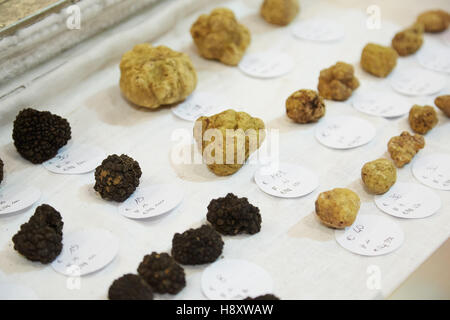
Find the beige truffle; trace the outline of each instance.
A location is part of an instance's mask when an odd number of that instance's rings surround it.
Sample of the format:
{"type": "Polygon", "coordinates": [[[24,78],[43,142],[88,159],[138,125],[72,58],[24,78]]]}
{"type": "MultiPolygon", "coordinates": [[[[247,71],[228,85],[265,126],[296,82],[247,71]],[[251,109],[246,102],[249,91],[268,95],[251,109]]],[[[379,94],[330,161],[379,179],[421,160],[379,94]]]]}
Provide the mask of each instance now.
{"type": "Polygon", "coordinates": [[[190,32],[193,39],[198,49],[201,56],[208,59],[218,60],[225,64],[233,66],[238,65],[244,54],[249,44],[251,39],[249,30],[243,25],[238,23],[234,14],[231,10],[224,8],[219,8],[212,11],[210,15],[202,14],[192,26],[190,32]]]}
{"type": "Polygon", "coordinates": [[[326,99],[341,101],[347,100],[352,94],[355,89],[359,87],[359,83],[358,79],[354,75],[354,67],[351,65],[344,62],[337,62],[336,64],[320,72],[318,87],[319,94],[326,99]]]}
{"type": "Polygon", "coordinates": [[[450,22],[450,14],[443,10],[431,10],[424,12],[417,17],[417,22],[423,24],[425,31],[433,33],[440,32],[446,30],[450,22]]]}
{"type": "Polygon", "coordinates": [[[355,220],[360,207],[360,199],[358,195],[351,190],[344,188],[336,188],[329,191],[320,193],[315,203],[315,209],[317,215],[324,225],[334,228],[341,229],[352,225],[355,220]]]}
{"type": "Polygon", "coordinates": [[[450,95],[443,95],[437,97],[434,102],[437,107],[448,117],[450,117],[450,95]]]}
{"type": "Polygon", "coordinates": [[[244,112],[237,112],[234,110],[230,109],[210,117],[200,117],[196,122],[194,128],[194,137],[198,145],[201,149],[204,161],[212,172],[219,176],[227,176],[235,173],[242,167],[252,152],[258,149],[265,138],[264,123],[261,119],[252,117],[248,114],[244,112]],[[233,151],[233,154],[228,153],[233,151]]]}
{"type": "Polygon", "coordinates": [[[362,52],[361,59],[361,66],[364,70],[373,75],[379,77],[387,77],[394,68],[396,66],[398,54],[394,49],[376,44],[372,43],[368,43],[364,48],[362,52]]]}
{"type": "Polygon", "coordinates": [[[419,50],[423,43],[423,32],[424,32],[422,24],[415,24],[415,25],[402,31],[397,33],[392,40],[392,46],[400,56],[406,56],[414,53],[419,50]]]}
{"type": "Polygon", "coordinates": [[[396,167],[394,165],[391,161],[387,159],[382,158],[366,163],[361,170],[361,176],[364,183],[368,191],[374,194],[383,194],[387,192],[396,181],[397,175],[396,167]]]}
{"type": "Polygon", "coordinates": [[[391,157],[395,164],[398,168],[402,168],[406,164],[408,164],[417,153],[421,149],[425,147],[425,141],[423,136],[418,134],[412,135],[405,131],[400,134],[400,136],[396,136],[391,138],[388,143],[388,152],[390,153],[391,157]]]}
{"type": "Polygon", "coordinates": [[[140,44],[135,46],[132,50],[125,53],[122,58],[120,64],[121,75],[120,82],[120,88],[127,99],[139,106],[155,109],[163,105],[172,104],[183,100],[192,93],[196,86],[197,82],[197,75],[190,59],[186,54],[174,51],[167,47],[163,46],[153,47],[149,44],[140,44]]]}
{"type": "Polygon", "coordinates": [[[322,97],[315,91],[313,90],[302,89],[295,92],[289,96],[286,102],[286,110],[288,117],[298,123],[306,123],[315,122],[319,119],[325,115],[325,104],[322,97]]]}
{"type": "Polygon", "coordinates": [[[425,134],[429,131],[434,127],[435,127],[438,122],[437,112],[435,110],[432,106],[423,106],[415,105],[410,109],[409,116],[409,123],[413,131],[420,134],[425,134]]]}
{"type": "Polygon", "coordinates": [[[262,17],[269,23],[283,26],[287,25],[295,18],[298,13],[300,9],[299,0],[264,0],[260,12],[262,17]]]}

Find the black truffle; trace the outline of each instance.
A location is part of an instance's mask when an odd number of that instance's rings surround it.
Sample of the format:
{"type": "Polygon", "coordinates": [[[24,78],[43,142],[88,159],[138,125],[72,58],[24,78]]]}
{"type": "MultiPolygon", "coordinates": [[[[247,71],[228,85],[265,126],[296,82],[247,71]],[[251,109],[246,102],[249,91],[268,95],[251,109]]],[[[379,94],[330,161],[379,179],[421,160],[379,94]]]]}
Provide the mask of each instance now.
{"type": "Polygon", "coordinates": [[[96,182],[94,188],[101,196],[104,199],[112,201],[123,202],[135,191],[139,184],[139,179],[142,174],[140,167],[137,161],[128,156],[123,154],[119,156],[115,154],[109,156],[103,161],[101,165],[96,168],[95,173],[95,178],[96,182]]]}
{"type": "Polygon", "coordinates": [[[152,288],[148,285],[146,281],[139,276],[134,274],[126,274],[121,277],[115,280],[110,287],[108,293],[108,298],[111,300],[153,300],[153,292],[152,288]]]}
{"type": "Polygon", "coordinates": [[[182,264],[191,265],[196,265],[214,262],[221,254],[223,249],[224,243],[219,233],[217,233],[210,225],[204,225],[196,229],[189,229],[181,234],[177,233],[174,236],[172,242],[172,255],[176,261],[182,264]]]}
{"type": "Polygon", "coordinates": [[[71,137],[71,130],[70,125],[67,120],[59,116],[46,111],[41,112],[31,108],[27,108],[19,112],[14,122],[12,135],[16,149],[22,157],[35,164],[42,163],[54,157],[60,148],[67,144],[71,137]]]}
{"type": "Polygon", "coordinates": [[[3,180],[3,170],[4,164],[2,160],[0,158],[0,184],[3,180]]]}
{"type": "Polygon", "coordinates": [[[243,300],[281,300],[278,297],[272,294],[266,294],[264,295],[258,296],[254,298],[248,297],[245,299],[243,300]]]}
{"type": "Polygon", "coordinates": [[[182,290],[186,286],[185,273],[183,268],[167,253],[159,253],[154,252],[150,255],[146,255],[138,268],[139,275],[152,287],[155,292],[164,293],[176,294],[182,290]]]}
{"type": "Polygon", "coordinates": [[[34,214],[29,220],[29,221],[21,226],[19,231],[13,236],[12,240],[14,244],[14,249],[31,261],[39,261],[45,264],[51,263],[60,253],[62,249],[63,227],[63,223],[62,218],[59,212],[49,205],[43,204],[37,208],[34,214]]]}
{"type": "Polygon", "coordinates": [[[224,197],[212,200],[208,206],[207,220],[211,223],[215,230],[225,235],[234,235],[242,233],[253,234],[260,232],[262,219],[258,208],[249,203],[247,198],[239,198],[230,192],[224,197]]]}

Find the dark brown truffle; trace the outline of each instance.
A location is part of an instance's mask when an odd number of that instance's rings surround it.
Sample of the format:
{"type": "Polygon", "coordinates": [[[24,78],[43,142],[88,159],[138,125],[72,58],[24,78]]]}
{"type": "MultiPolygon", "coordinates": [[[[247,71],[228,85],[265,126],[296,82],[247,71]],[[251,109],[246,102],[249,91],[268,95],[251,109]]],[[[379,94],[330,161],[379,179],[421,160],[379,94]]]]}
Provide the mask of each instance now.
{"type": "Polygon", "coordinates": [[[31,108],[27,108],[19,112],[14,122],[12,135],[16,149],[22,157],[35,164],[42,163],[54,157],[60,148],[67,144],[71,137],[71,130],[70,125],[67,120],[59,116],[46,111],[41,112],[31,108]]]}
{"type": "Polygon", "coordinates": [[[152,287],[155,292],[164,293],[176,294],[182,290],[186,286],[185,273],[183,268],[167,253],[159,253],[154,252],[150,255],[146,255],[138,268],[139,275],[152,287]]]}
{"type": "Polygon", "coordinates": [[[172,243],[172,255],[176,261],[182,264],[191,265],[196,265],[214,262],[221,254],[223,249],[224,243],[219,233],[217,233],[210,225],[204,225],[196,229],[190,229],[182,233],[176,233],[173,238],[172,243]]]}
{"type": "Polygon", "coordinates": [[[212,200],[208,206],[207,220],[211,223],[215,230],[225,235],[234,235],[242,233],[254,234],[259,232],[261,228],[261,223],[262,221],[259,209],[248,202],[248,198],[238,198],[235,194],[229,193],[224,197],[212,200]]]}
{"type": "Polygon", "coordinates": [[[126,155],[119,156],[115,154],[109,156],[103,161],[101,165],[96,168],[95,173],[95,178],[96,182],[94,188],[101,196],[104,199],[112,201],[123,202],[135,191],[139,184],[139,179],[142,174],[139,164],[132,158],[126,155]]]}
{"type": "Polygon", "coordinates": [[[2,160],[0,158],[0,184],[3,180],[3,175],[4,177],[3,170],[4,164],[2,160]]]}
{"type": "Polygon", "coordinates": [[[62,218],[59,212],[49,205],[43,204],[37,208],[34,214],[29,220],[29,221],[21,226],[19,231],[13,236],[12,240],[14,244],[14,249],[31,261],[39,261],[45,264],[51,263],[60,253],[62,249],[63,227],[63,223],[62,218]]]}
{"type": "Polygon", "coordinates": [[[110,287],[108,293],[108,298],[111,300],[153,300],[153,292],[152,288],[148,285],[146,281],[139,276],[134,274],[126,274],[121,277],[115,280],[110,287]]]}
{"type": "Polygon", "coordinates": [[[258,296],[254,298],[248,297],[245,299],[243,300],[281,300],[278,297],[272,294],[266,294],[264,295],[258,296]]]}

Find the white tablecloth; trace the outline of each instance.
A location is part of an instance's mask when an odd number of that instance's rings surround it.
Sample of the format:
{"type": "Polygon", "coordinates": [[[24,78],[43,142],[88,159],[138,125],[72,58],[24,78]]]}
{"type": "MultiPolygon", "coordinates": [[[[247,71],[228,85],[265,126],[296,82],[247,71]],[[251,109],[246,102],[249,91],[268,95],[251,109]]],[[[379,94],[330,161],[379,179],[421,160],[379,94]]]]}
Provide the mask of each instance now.
{"type": "MultiPolygon", "coordinates": [[[[371,299],[388,295],[450,235],[449,192],[434,190],[442,199],[442,208],[430,218],[415,220],[401,220],[384,214],[375,207],[372,196],[364,191],[360,178],[360,169],[365,162],[387,155],[387,140],[409,127],[406,117],[392,120],[368,116],[355,110],[348,101],[343,103],[327,101],[327,115],[354,115],[369,121],[377,128],[377,136],[369,144],[355,149],[339,151],[323,147],[314,139],[314,125],[296,125],[285,116],[284,100],[294,91],[303,88],[316,88],[319,71],[339,60],[354,64],[363,89],[381,85],[380,95],[391,90],[387,80],[377,79],[363,72],[359,66],[360,49],[370,40],[387,46],[395,32],[413,22],[417,14],[427,8],[440,7],[450,10],[448,1],[395,1],[379,1],[382,17],[382,29],[367,30],[365,9],[374,1],[302,1],[301,13],[296,21],[314,17],[332,18],[345,28],[346,36],[340,42],[318,43],[295,40],[288,29],[269,25],[258,16],[260,0],[232,1],[168,1],[115,29],[98,36],[40,68],[0,88],[3,94],[23,84],[24,88],[0,100],[0,156],[6,164],[7,183],[38,186],[43,194],[39,203],[49,203],[63,215],[65,233],[90,226],[108,229],[120,239],[119,254],[112,263],[102,270],[82,278],[80,290],[68,290],[66,277],[56,273],[51,267],[29,262],[14,251],[11,238],[33,213],[37,204],[24,212],[0,217],[0,281],[14,282],[31,287],[41,299],[105,299],[110,282],[125,273],[135,272],[143,256],[154,251],[170,251],[173,234],[204,223],[209,201],[230,192],[246,197],[261,210],[263,221],[261,233],[251,236],[225,237],[224,257],[246,259],[264,267],[274,279],[274,293],[284,299],[327,298],[342,298],[371,299]],[[162,44],[189,54],[198,72],[199,82],[196,90],[224,95],[229,108],[238,108],[263,119],[268,127],[280,129],[280,160],[304,165],[315,171],[320,179],[319,189],[304,197],[290,200],[272,197],[259,190],[252,179],[257,166],[247,164],[235,175],[223,178],[216,177],[203,165],[177,165],[170,162],[171,151],[176,142],[171,141],[172,131],[182,128],[190,131],[193,124],[175,117],[168,107],[153,111],[135,108],[123,99],[118,86],[120,56],[135,44],[144,41],[162,44]],[[15,150],[11,137],[12,123],[19,110],[26,105],[51,111],[67,118],[72,126],[73,143],[90,143],[101,147],[108,153],[125,153],[139,161],[143,172],[141,186],[158,183],[179,183],[186,192],[185,200],[175,211],[158,218],[137,221],[125,218],[117,213],[115,204],[100,199],[93,190],[94,174],[70,176],[52,174],[41,166],[35,166],[21,158],[15,150]],[[188,31],[199,14],[224,5],[232,8],[253,33],[249,53],[276,47],[291,55],[295,61],[295,69],[287,75],[278,79],[262,80],[247,77],[236,68],[205,60],[198,56],[188,31]],[[368,258],[352,254],[338,245],[334,238],[334,231],[320,224],[315,217],[314,202],[320,192],[336,187],[349,187],[359,194],[366,212],[383,215],[396,221],[405,232],[405,241],[402,247],[388,255],[368,258]],[[381,269],[381,290],[369,289],[366,283],[371,264],[381,269]],[[35,81],[29,81],[54,66],[60,67],[35,81]]],[[[426,146],[418,156],[439,152],[450,153],[448,138],[450,131],[449,121],[439,113],[439,125],[426,135],[426,146]]],[[[205,299],[200,288],[202,267],[186,267],[187,287],[173,298],[179,299],[205,299]]],[[[398,171],[398,181],[416,183],[408,165],[398,171]]],[[[398,70],[418,65],[415,56],[398,59],[398,70]]],[[[432,104],[435,96],[405,98],[412,104],[432,104]]],[[[426,34],[425,45],[439,40],[438,36],[426,34]]],[[[449,92],[448,80],[442,93],[449,92]]]]}

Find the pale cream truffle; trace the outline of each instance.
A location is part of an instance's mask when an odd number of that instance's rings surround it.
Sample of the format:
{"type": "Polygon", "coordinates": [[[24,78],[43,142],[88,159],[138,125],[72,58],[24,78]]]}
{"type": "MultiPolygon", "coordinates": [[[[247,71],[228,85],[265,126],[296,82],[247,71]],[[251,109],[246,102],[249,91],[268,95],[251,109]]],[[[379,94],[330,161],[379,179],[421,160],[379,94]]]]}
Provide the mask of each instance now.
{"type": "Polygon", "coordinates": [[[300,9],[300,5],[298,0],[264,0],[260,12],[262,17],[269,23],[278,25],[283,26],[288,25],[297,15],[300,9]]]}
{"type": "Polygon", "coordinates": [[[193,65],[190,59],[186,54],[174,51],[167,47],[163,46],[154,47],[149,44],[138,44],[132,50],[125,53],[122,58],[120,64],[121,77],[120,80],[120,87],[122,92],[127,99],[139,106],[155,109],[163,105],[171,104],[182,101],[193,92],[196,87],[197,81],[197,75],[193,65]]]}
{"type": "Polygon", "coordinates": [[[316,214],[322,223],[329,227],[341,229],[352,225],[355,220],[360,208],[361,202],[359,197],[356,193],[349,189],[343,188],[336,188],[329,191],[320,193],[315,203],[316,214]]]}
{"type": "Polygon", "coordinates": [[[397,174],[396,168],[392,162],[387,159],[382,158],[366,163],[361,170],[361,176],[362,180],[368,191],[374,194],[383,194],[387,192],[394,184],[396,182],[397,174]]]}

